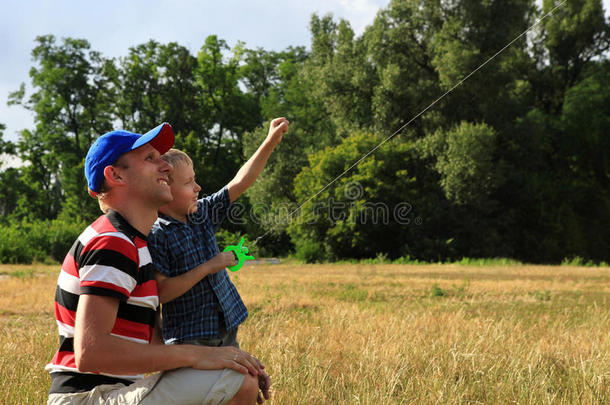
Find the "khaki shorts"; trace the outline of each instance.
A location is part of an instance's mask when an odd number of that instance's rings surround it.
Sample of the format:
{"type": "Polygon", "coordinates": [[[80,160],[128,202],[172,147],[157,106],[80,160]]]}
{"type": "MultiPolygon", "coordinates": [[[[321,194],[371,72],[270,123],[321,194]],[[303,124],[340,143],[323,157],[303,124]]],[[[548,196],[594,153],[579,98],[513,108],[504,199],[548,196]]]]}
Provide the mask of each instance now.
{"type": "Polygon", "coordinates": [[[133,405],[198,404],[224,404],[234,397],[243,383],[245,375],[229,369],[219,370],[197,370],[189,368],[182,368],[148,376],[128,386],[122,384],[106,385],[101,385],[88,392],[63,394],[51,394],[46,405],[133,405]]]}

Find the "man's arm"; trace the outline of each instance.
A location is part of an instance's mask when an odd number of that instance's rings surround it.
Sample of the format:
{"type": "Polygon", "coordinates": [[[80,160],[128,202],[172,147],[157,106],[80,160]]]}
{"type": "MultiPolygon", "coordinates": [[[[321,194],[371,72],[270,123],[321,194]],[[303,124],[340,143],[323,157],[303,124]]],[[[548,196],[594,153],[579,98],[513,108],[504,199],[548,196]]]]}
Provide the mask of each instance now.
{"type": "Polygon", "coordinates": [[[76,316],[74,341],[75,363],[81,372],[99,372],[113,374],[136,374],[167,370],[183,367],[190,367],[200,369],[216,369],[229,368],[244,374],[260,375],[263,367],[257,359],[247,353],[233,347],[212,348],[203,346],[179,345],[139,344],[110,334],[116,319],[119,304],[119,300],[113,297],[90,295],[80,295],[76,316]]]}
{"type": "Polygon", "coordinates": [[[187,292],[197,283],[209,274],[217,273],[225,268],[236,264],[235,255],[231,252],[221,252],[208,261],[203,263],[181,275],[172,277],[167,277],[159,272],[155,272],[155,276],[157,283],[158,295],[161,303],[165,303],[171,301],[187,292]]]}
{"type": "Polygon", "coordinates": [[[229,182],[228,187],[230,202],[234,201],[248,188],[253,184],[262,171],[269,157],[277,145],[281,142],[283,134],[288,130],[289,123],[286,118],[282,117],[271,120],[269,132],[266,138],[249,160],[242,166],[234,178],[229,182]]]}

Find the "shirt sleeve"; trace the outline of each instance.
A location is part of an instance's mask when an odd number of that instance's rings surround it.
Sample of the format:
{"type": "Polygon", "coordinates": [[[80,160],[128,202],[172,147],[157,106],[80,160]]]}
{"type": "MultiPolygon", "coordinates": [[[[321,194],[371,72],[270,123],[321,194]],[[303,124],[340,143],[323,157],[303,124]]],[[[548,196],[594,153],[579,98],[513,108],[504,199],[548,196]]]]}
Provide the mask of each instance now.
{"type": "Polygon", "coordinates": [[[79,266],[80,289],[82,294],[110,296],[126,301],[137,284],[137,274],[139,266],[139,258],[137,249],[133,243],[127,239],[116,236],[102,235],[93,239],[82,249],[79,266]]]}
{"type": "Polygon", "coordinates": [[[147,242],[148,247],[153,263],[158,271],[164,275],[170,277],[170,252],[167,236],[163,228],[153,227],[153,228],[148,237],[147,242]]]}
{"type": "Polygon", "coordinates": [[[227,216],[231,205],[228,188],[225,185],[222,189],[215,193],[198,201],[198,216],[209,219],[211,225],[214,232],[216,232],[222,222],[227,216]]]}

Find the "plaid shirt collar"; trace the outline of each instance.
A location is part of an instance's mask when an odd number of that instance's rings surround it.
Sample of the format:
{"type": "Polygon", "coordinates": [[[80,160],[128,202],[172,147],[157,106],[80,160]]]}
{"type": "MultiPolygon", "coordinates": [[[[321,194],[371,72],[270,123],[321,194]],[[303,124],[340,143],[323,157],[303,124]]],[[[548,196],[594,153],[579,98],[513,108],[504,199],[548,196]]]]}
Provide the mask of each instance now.
{"type": "Polygon", "coordinates": [[[181,225],[185,225],[187,224],[183,222],[168,215],[159,212],[158,216],[158,220],[161,224],[165,225],[176,224],[181,225]]]}

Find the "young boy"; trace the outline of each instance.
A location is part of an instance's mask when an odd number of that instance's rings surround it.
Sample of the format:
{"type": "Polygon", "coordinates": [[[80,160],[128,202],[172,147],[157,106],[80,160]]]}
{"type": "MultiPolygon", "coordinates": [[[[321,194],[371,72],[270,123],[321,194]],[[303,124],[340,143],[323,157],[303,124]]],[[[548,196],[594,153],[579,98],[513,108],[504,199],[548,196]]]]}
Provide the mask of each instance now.
{"type": "Polygon", "coordinates": [[[289,122],[283,117],[271,121],[268,135],[259,148],[228,184],[219,191],[206,198],[197,199],[201,188],[196,182],[192,161],[183,151],[171,150],[162,157],[174,167],[170,186],[174,200],[160,208],[159,217],[154,225],[148,240],[150,252],[158,270],[157,277],[159,297],[162,304],[163,338],[167,344],[193,344],[209,346],[239,346],[236,338],[238,325],[246,319],[248,313],[225,268],[236,263],[232,252],[220,252],[214,235],[228,211],[229,207],[256,179],[263,169],[270,155],[288,129],[289,122]]]}

